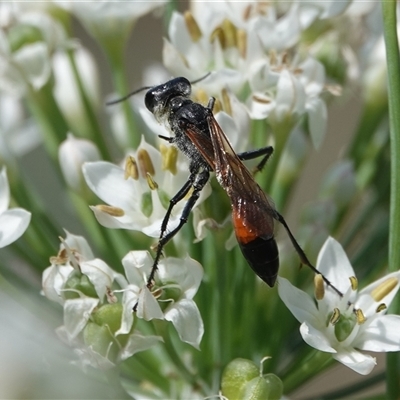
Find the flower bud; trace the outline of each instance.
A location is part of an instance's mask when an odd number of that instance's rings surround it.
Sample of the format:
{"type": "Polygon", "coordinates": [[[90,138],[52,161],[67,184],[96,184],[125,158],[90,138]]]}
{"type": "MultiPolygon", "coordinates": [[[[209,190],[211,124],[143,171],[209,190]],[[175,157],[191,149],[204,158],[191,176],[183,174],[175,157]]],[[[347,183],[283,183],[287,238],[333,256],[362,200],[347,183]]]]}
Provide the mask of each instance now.
{"type": "Polygon", "coordinates": [[[244,387],[250,381],[259,377],[259,369],[252,361],[244,359],[239,358],[230,362],[225,368],[222,377],[221,386],[221,390],[222,394],[230,400],[239,400],[243,399],[244,387]]]}
{"type": "Polygon", "coordinates": [[[236,359],[228,364],[223,373],[221,385],[221,394],[231,400],[260,400],[279,399],[282,397],[283,389],[283,385],[281,381],[276,375],[272,374],[261,375],[259,369],[252,361],[244,359],[236,359]]]}
{"type": "Polygon", "coordinates": [[[72,131],[82,136],[88,137],[91,132],[91,122],[88,117],[87,109],[85,106],[80,90],[84,90],[86,96],[91,106],[95,109],[101,104],[100,86],[97,68],[94,58],[85,48],[79,47],[73,52],[72,56],[75,62],[77,73],[79,74],[83,88],[80,89],[74,72],[72,63],[70,58],[66,52],[57,52],[53,57],[52,61],[55,81],[54,90],[54,95],[58,104],[72,131]]]}
{"type": "Polygon", "coordinates": [[[87,276],[81,273],[80,271],[74,270],[69,276],[64,288],[64,293],[65,299],[70,299],[79,298],[81,293],[89,297],[98,298],[97,292],[96,292],[95,288],[87,276]]]}
{"type": "Polygon", "coordinates": [[[123,308],[121,303],[116,303],[112,304],[106,304],[97,309],[93,314],[93,322],[99,325],[107,325],[112,333],[114,333],[120,329],[121,324],[122,314],[123,308]]]}
{"type": "Polygon", "coordinates": [[[59,146],[59,163],[65,179],[69,187],[78,193],[82,191],[86,186],[81,169],[84,162],[100,160],[100,154],[96,146],[88,140],[75,138],[72,134],[69,134],[67,139],[59,146]]]}
{"type": "Polygon", "coordinates": [[[83,331],[83,335],[84,343],[89,347],[95,352],[105,357],[112,361],[115,361],[118,350],[115,342],[107,326],[100,326],[93,322],[89,322],[85,327],[83,331]]]}
{"type": "Polygon", "coordinates": [[[283,392],[283,384],[281,380],[277,375],[271,373],[263,375],[263,378],[266,382],[269,388],[268,399],[271,400],[277,400],[282,398],[283,392]]]}

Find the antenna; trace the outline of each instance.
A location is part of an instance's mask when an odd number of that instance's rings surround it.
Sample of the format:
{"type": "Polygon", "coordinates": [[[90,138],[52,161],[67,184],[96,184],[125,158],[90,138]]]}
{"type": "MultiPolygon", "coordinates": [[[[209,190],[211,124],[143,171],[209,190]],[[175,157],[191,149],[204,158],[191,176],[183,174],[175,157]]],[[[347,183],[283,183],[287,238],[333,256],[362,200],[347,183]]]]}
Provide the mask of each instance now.
{"type": "MultiPolygon", "coordinates": [[[[132,96],[142,91],[151,89],[154,86],[147,86],[140,88],[118,99],[109,101],[107,102],[106,103],[107,106],[116,104],[122,102],[126,100],[132,96]]],[[[205,75],[203,76],[202,77],[190,82],[191,84],[195,84],[207,78],[212,72],[212,70],[205,75]]]]}

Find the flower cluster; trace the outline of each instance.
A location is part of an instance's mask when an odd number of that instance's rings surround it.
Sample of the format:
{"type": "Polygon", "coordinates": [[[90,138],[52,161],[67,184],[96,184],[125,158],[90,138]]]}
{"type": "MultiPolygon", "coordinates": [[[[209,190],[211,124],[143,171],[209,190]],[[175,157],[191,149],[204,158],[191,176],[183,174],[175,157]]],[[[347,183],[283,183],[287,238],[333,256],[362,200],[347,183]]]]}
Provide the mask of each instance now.
{"type": "Polygon", "coordinates": [[[58,255],[51,258],[51,265],[43,273],[42,285],[44,295],[51,300],[60,303],[64,310],[64,325],[57,329],[57,333],[65,342],[74,347],[84,365],[89,365],[103,369],[107,369],[139,352],[150,348],[163,339],[159,336],[141,334],[138,320],[150,321],[156,319],[169,321],[173,323],[182,341],[189,343],[197,348],[203,335],[203,324],[196,306],[192,299],[196,293],[203,275],[201,266],[192,259],[180,260],[168,258],[160,262],[158,285],[150,291],[146,285],[147,277],[152,265],[152,259],[147,251],[132,251],[125,256],[122,261],[126,276],[114,271],[101,259],[95,258],[86,240],[82,237],[67,233],[66,239],[62,241],[58,255]],[[137,306],[137,314],[132,312],[137,306]]]}
{"type": "MultiPolygon", "coordinates": [[[[42,295],[61,306],[37,300],[63,315],[63,323],[57,330],[58,337],[73,348],[83,366],[94,367],[93,376],[109,379],[110,398],[205,398],[217,394],[230,400],[248,398],[263,400],[282,397],[321,371],[320,365],[312,365],[313,357],[320,357],[326,367],[334,359],[363,376],[371,373],[377,361],[364,351],[400,352],[400,316],[386,313],[399,288],[398,250],[392,242],[400,228],[400,218],[393,218],[389,226],[388,208],[395,215],[398,200],[396,163],[400,156],[388,157],[396,148],[387,128],[388,98],[393,110],[400,107],[388,92],[382,24],[395,24],[382,16],[380,4],[360,0],[191,1],[186,11],[178,12],[174,2],[112,1],[91,2],[54,0],[43,2],[1,2],[0,9],[0,291],[15,296],[42,278],[42,295]],[[280,268],[277,287],[280,297],[257,279],[238,250],[230,215],[233,205],[247,218],[253,191],[260,189],[237,175],[245,170],[235,157],[242,158],[267,196],[265,206],[268,239],[278,241],[280,268]],[[329,106],[337,96],[358,106],[350,112],[355,127],[358,108],[362,111],[354,134],[343,108],[339,127],[329,139],[325,171],[315,171],[321,180],[316,196],[303,208],[291,207],[292,195],[306,164],[325,145],[329,106]],[[125,60],[129,36],[139,18],[158,18],[157,9],[165,5],[164,24],[147,24],[155,29],[147,36],[139,33],[137,43],[151,50],[155,30],[163,26],[162,66],[151,64],[143,72],[143,83],[129,84],[125,60]],[[186,88],[176,102],[158,103],[157,112],[149,112],[147,91],[172,78],[182,76],[192,83],[190,94],[186,88]],[[213,115],[228,139],[219,150],[207,119],[195,121],[200,130],[191,129],[182,118],[189,95],[195,106],[213,104],[213,115]],[[299,210],[301,217],[295,235],[273,235],[273,222],[288,209],[299,210]],[[306,272],[297,273],[294,258],[316,260],[315,299],[306,294],[306,272]],[[76,27],[87,32],[97,43],[109,68],[100,68],[99,56],[83,46],[91,41],[74,37],[76,27]],[[293,346],[294,318],[278,318],[289,310],[300,323],[300,333],[305,343],[293,346]],[[257,162],[248,155],[264,155],[271,144],[274,154],[257,162]],[[359,281],[366,287],[359,290],[355,270],[368,265],[359,281]],[[354,271],[340,243],[351,251],[354,271]],[[40,154],[40,166],[29,153],[34,149],[40,154]],[[223,168],[231,180],[225,184],[220,175],[223,168]],[[112,85],[105,97],[100,82],[112,85]],[[66,238],[58,241],[60,227],[65,227],[66,238]],[[268,359],[269,372],[263,374],[263,361],[268,359]],[[187,134],[187,141],[178,142],[176,136],[187,134]],[[218,154],[228,157],[219,165],[218,154]],[[342,129],[347,139],[339,144],[342,129]],[[209,165],[198,161],[202,154],[209,165]],[[203,140],[190,139],[197,133],[203,140]]],[[[259,221],[234,228],[257,237],[259,221]]],[[[33,300],[32,310],[44,321],[51,319],[33,300]]],[[[206,115],[193,113],[188,120],[206,115]]],[[[308,181],[318,187],[314,176],[308,181]]]]}

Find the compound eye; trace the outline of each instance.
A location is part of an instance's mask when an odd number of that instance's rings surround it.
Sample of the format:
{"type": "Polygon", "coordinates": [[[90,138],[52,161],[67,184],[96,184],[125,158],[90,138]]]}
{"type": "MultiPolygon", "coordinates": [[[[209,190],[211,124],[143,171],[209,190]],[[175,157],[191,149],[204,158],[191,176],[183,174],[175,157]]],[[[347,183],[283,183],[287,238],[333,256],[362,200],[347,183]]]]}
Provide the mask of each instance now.
{"type": "Polygon", "coordinates": [[[144,99],[145,105],[149,111],[153,113],[154,109],[156,105],[156,101],[155,96],[153,90],[149,90],[146,94],[144,99]]]}

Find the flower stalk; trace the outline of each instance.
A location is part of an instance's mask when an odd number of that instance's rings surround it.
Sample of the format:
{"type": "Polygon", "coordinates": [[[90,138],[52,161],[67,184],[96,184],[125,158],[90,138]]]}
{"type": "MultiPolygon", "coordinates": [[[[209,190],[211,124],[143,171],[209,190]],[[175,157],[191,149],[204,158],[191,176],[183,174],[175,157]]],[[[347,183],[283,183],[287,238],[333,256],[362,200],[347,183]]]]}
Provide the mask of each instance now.
{"type": "MultiPolygon", "coordinates": [[[[387,62],[388,78],[389,111],[390,133],[391,165],[391,182],[389,244],[389,269],[394,272],[400,268],[400,249],[399,245],[400,241],[400,100],[399,96],[400,90],[400,77],[398,73],[400,69],[399,44],[397,33],[397,20],[396,16],[397,2],[393,0],[388,1],[382,1],[383,20],[387,62]]],[[[396,398],[400,396],[400,388],[397,377],[400,373],[399,353],[394,354],[390,354],[387,359],[387,394],[388,398],[396,398]]],[[[398,301],[393,306],[393,312],[400,312],[400,302],[398,301]]]]}

